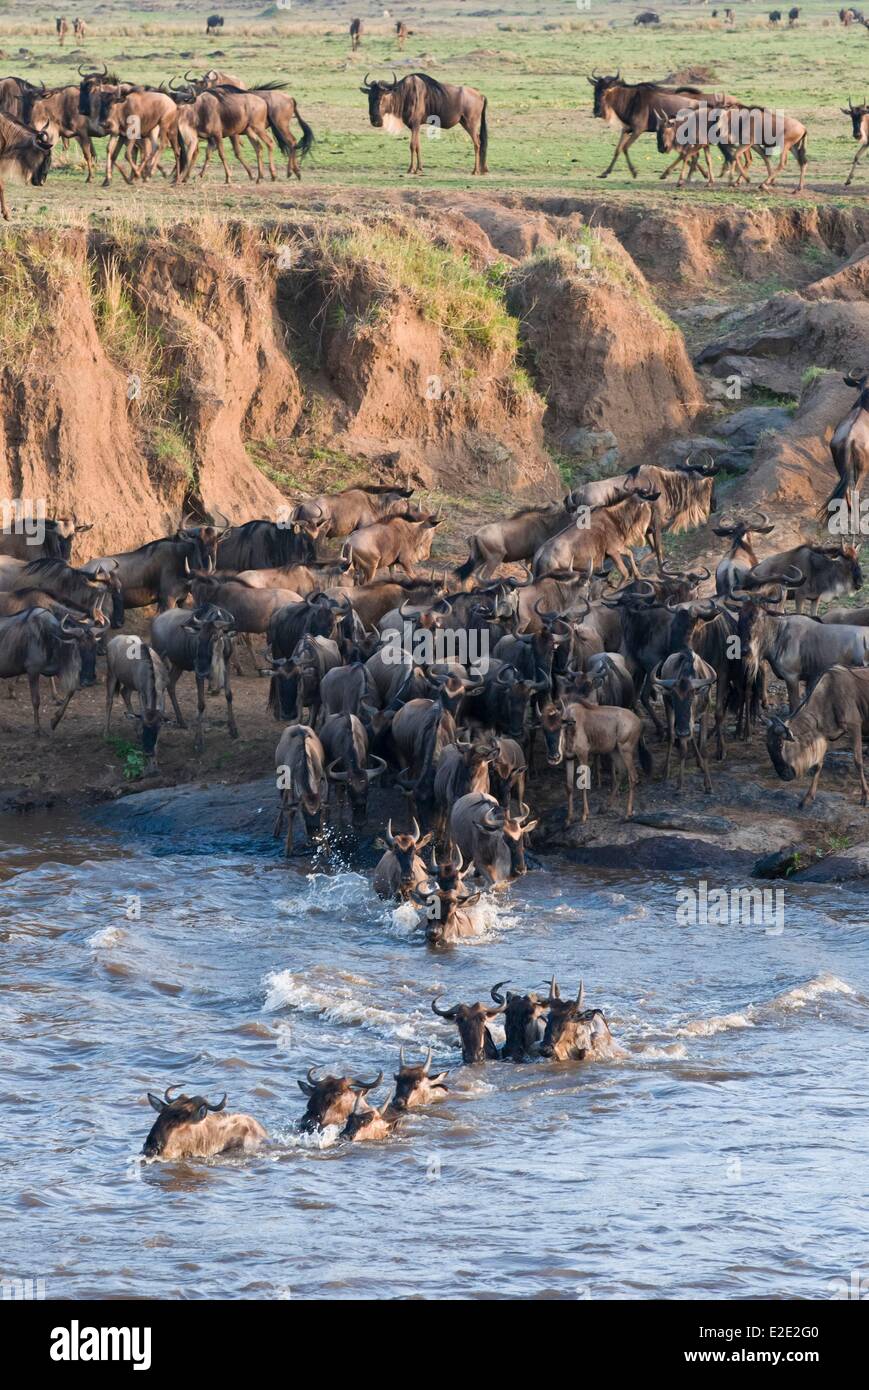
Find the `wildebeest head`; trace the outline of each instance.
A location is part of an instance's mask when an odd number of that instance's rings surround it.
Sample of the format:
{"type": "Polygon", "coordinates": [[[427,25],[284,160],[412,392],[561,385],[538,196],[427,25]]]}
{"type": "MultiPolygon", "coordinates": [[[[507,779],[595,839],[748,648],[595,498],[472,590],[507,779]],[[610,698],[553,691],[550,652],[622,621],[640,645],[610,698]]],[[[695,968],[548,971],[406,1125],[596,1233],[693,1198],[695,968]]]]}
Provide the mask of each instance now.
{"type": "Polygon", "coordinates": [[[163,1100],[148,1091],[147,1096],[153,1109],[158,1112],[158,1117],[144,1143],[142,1152],[144,1156],[151,1158],[158,1156],[162,1153],[172,1132],[183,1126],[195,1125],[205,1120],[209,1112],[217,1113],[225,1109],[226,1095],[215,1105],[202,1096],[189,1097],[183,1094],[174,1098],[169,1095],[174,1086],[166,1090],[163,1100]]]}
{"type": "Polygon", "coordinates": [[[329,1075],[318,1079],[315,1075],[316,1068],[310,1067],[307,1074],[307,1081],[299,1080],[297,1084],[308,1100],[307,1107],[299,1126],[306,1133],[332,1125],[343,1124],[351,1113],[355,1101],[359,1095],[364,1095],[378,1086],[384,1077],[382,1071],[370,1082],[348,1076],[340,1077],[329,1075]]]}
{"type": "Polygon", "coordinates": [[[547,1000],[534,993],[520,994],[508,991],[504,997],[500,992],[507,981],[502,981],[491,988],[491,995],[495,1002],[505,1006],[504,1026],[505,1030],[505,1042],[501,1055],[503,1059],[521,1063],[530,1054],[542,1040],[545,1026],[543,1020],[549,1006],[547,1000]]]}
{"type": "Polygon", "coordinates": [[[559,766],[563,759],[564,731],[567,726],[565,716],[565,705],[563,699],[559,698],[546,703],[540,712],[540,726],[543,733],[547,754],[547,761],[550,766],[559,766]]]}
{"type": "Polygon", "coordinates": [[[192,612],[191,618],[183,625],[196,636],[194,671],[195,678],[209,681],[211,690],[219,689],[222,683],[226,663],[230,658],[235,630],[235,620],[228,611],[213,604],[202,604],[192,612]]]}
{"type": "Polygon", "coordinates": [[[38,186],[44,184],[50,167],[53,144],[47,122],[40,128],[36,129],[4,113],[0,113],[0,124],[4,138],[2,145],[3,163],[5,169],[14,171],[23,182],[38,186]]]}
{"type": "Polygon", "coordinates": [[[347,766],[344,770],[337,770],[342,758],[335,759],[327,768],[327,777],[329,781],[346,786],[351,807],[353,820],[357,826],[364,824],[367,814],[368,795],[371,782],[386,771],[386,763],[384,759],[371,754],[372,766],[366,767],[347,766]]]}
{"type": "Polygon", "coordinates": [[[105,612],[106,607],[110,609],[110,624],[113,629],[119,629],[123,627],[125,615],[125,607],[123,586],[117,574],[118,564],[116,560],[107,559],[100,564],[94,572],[93,577],[94,581],[105,585],[106,599],[100,611],[105,612]]]}
{"type": "Polygon", "coordinates": [[[485,814],[480,823],[485,830],[501,830],[510,853],[510,878],[526,874],[525,847],[525,838],[538,826],[538,819],[530,820],[530,809],[523,803],[519,809],[519,814],[515,817],[505,814],[501,808],[493,808],[485,814]]]}
{"type": "Polygon", "coordinates": [[[549,690],[550,682],[547,674],[538,669],[536,679],[532,681],[522,678],[515,665],[509,664],[502,667],[495,676],[495,685],[500,697],[500,723],[504,726],[502,731],[509,736],[521,742],[524,737],[526,720],[529,702],[533,696],[549,690]]]}
{"type": "MultiPolygon", "coordinates": [[[[797,761],[801,761],[800,757],[801,749],[790,727],[789,721],[778,716],[773,716],[767,722],[767,748],[772,762],[779,777],[786,781],[793,781],[798,774],[797,761]]],[[[805,771],[805,767],[798,770],[805,771]]]]}
{"type": "Polygon", "coordinates": [[[357,1094],[352,1109],[342,1133],[342,1138],[355,1142],[384,1139],[388,1137],[394,1127],[398,1117],[388,1099],[379,1109],[368,1105],[361,1094],[357,1094]]]}
{"type": "Polygon", "coordinates": [[[367,73],[360,90],[363,94],[367,95],[369,104],[369,117],[371,125],[376,128],[394,128],[395,122],[400,126],[401,114],[401,102],[400,83],[393,71],[393,83],[379,81],[369,82],[367,73]]]}
{"type": "Polygon", "coordinates": [[[497,1060],[498,1052],[487,1025],[488,1021],[504,1011],[505,1004],[489,1007],[479,1001],[472,1004],[459,1003],[445,1010],[438,1006],[438,996],[432,1002],[431,1008],[435,1014],[456,1023],[460,1039],[463,1063],[471,1065],[487,1060],[497,1060]]]}
{"type": "Polygon", "coordinates": [[[591,1049],[597,1035],[609,1036],[610,1031],[603,1013],[598,1009],[584,1010],[585,989],[581,980],[576,1000],[562,1000],[555,978],[551,980],[547,1006],[549,1011],[541,1051],[544,1056],[560,1061],[573,1059],[582,1060],[591,1049]]]}
{"type": "Polygon", "coordinates": [[[703,697],[715,682],[714,678],[698,678],[694,672],[694,655],[689,651],[683,651],[682,660],[675,674],[671,677],[665,678],[660,674],[664,663],[659,664],[652,676],[652,685],[668,696],[673,712],[675,737],[679,739],[689,739],[693,736],[696,711],[704,706],[703,697]]]}
{"type": "Polygon", "coordinates": [[[430,1072],[432,1057],[432,1048],[428,1047],[425,1062],[415,1065],[409,1065],[405,1059],[403,1044],[400,1049],[400,1071],[394,1074],[395,1088],[391,1104],[392,1110],[401,1111],[427,1104],[442,1097],[448,1090],[444,1079],[449,1074],[445,1071],[432,1076],[430,1072]]]}
{"type": "Polygon", "coordinates": [[[593,116],[602,118],[605,114],[605,93],[612,87],[618,85],[621,81],[620,73],[613,75],[598,75],[593,72],[591,76],[587,77],[587,80],[594,90],[593,107],[593,116]]]}
{"type": "Polygon", "coordinates": [[[869,143],[869,104],[865,103],[854,107],[849,96],[849,108],[840,108],[845,115],[850,116],[852,123],[852,130],[853,138],[864,143],[869,143]]]}
{"type": "Polygon", "coordinates": [[[411,896],[415,883],[413,872],[414,859],[432,840],[432,832],[421,835],[419,824],[414,817],[412,831],[393,833],[391,817],[385,835],[386,844],[394,855],[398,865],[400,876],[398,892],[401,899],[406,900],[411,896]]]}

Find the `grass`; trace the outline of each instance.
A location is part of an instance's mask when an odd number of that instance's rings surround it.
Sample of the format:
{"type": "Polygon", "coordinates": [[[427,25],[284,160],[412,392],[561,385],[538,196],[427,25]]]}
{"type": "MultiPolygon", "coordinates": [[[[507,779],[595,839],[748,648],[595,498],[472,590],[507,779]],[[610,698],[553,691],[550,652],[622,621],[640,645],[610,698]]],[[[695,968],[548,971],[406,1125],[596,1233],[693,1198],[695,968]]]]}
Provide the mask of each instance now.
{"type": "MultiPolygon", "coordinates": [[[[757,176],[747,193],[692,185],[680,192],[656,179],[666,162],[649,136],[637,141],[631,154],[641,177],[634,183],[623,160],[604,185],[596,180],[615,148],[614,131],[591,116],[587,72],[621,70],[627,79],[660,78],[701,64],[712,72],[711,86],[801,117],[809,128],[809,183],[841,206],[860,205],[869,189],[869,166],[846,194],[842,187],[854,149],[849,123],[839,110],[849,92],[859,101],[865,84],[866,30],[843,30],[827,0],[808,0],[796,28],[768,26],[766,3],[740,4],[733,32],[695,9],[663,6],[661,27],[650,33],[632,26],[636,7],[613,0],[592,0],[592,10],[579,12],[572,0],[550,0],[542,7],[525,0],[506,0],[464,15],[452,0],[433,0],[412,17],[415,33],[403,54],[396,49],[392,21],[373,12],[360,53],[350,54],[347,26],[355,7],[308,0],[263,19],[263,4],[237,5],[220,36],[206,39],[200,10],[181,16],[167,0],[153,0],[146,22],[129,4],[109,3],[92,16],[85,46],[59,49],[50,16],[37,23],[22,0],[0,12],[0,46],[8,55],[4,68],[50,84],[75,79],[78,62],[103,63],[140,82],[156,84],[186,70],[217,65],[250,81],[284,77],[318,139],[304,169],[305,189],[337,191],[434,187],[455,191],[486,187],[512,192],[542,191],[644,201],[660,207],[725,204],[737,198],[754,207],[781,206],[795,175],[785,174],[779,192],[759,193],[757,176]],[[424,179],[407,177],[407,141],[372,129],[359,83],[367,70],[380,75],[416,70],[479,87],[489,97],[491,175],[484,183],[471,179],[471,143],[460,129],[423,141],[424,179]]],[[[36,221],[56,218],[65,204],[99,221],[114,208],[137,209],[136,213],[206,211],[219,222],[243,209],[255,218],[273,215],[276,202],[295,198],[295,186],[285,182],[253,188],[239,168],[237,182],[227,191],[217,170],[175,192],[160,178],[148,189],[84,186],[75,150],[66,168],[54,168],[44,189],[14,189],[15,217],[36,221]]]]}
{"type": "Polygon", "coordinates": [[[489,276],[473,267],[468,258],[436,245],[420,227],[399,221],[388,226],[360,226],[344,234],[324,236],[317,248],[326,271],[334,281],[338,299],[336,310],[346,315],[355,313],[351,291],[359,266],[364,267],[384,301],[400,291],[409,294],[422,316],[440,329],[449,345],[460,351],[468,347],[482,348],[491,354],[515,355],[518,345],[518,325],[506,309],[503,291],[489,276]]]}
{"type": "Polygon", "coordinates": [[[120,736],[110,735],[107,741],[112,750],[121,763],[124,779],[130,781],[137,781],[144,777],[146,765],[146,757],[142,750],[120,736]]]}
{"type": "Polygon", "coordinates": [[[55,244],[7,232],[0,249],[0,365],[19,371],[39,349],[40,341],[51,333],[63,308],[65,291],[73,285],[84,285],[87,272],[84,260],[66,252],[55,244]]]}

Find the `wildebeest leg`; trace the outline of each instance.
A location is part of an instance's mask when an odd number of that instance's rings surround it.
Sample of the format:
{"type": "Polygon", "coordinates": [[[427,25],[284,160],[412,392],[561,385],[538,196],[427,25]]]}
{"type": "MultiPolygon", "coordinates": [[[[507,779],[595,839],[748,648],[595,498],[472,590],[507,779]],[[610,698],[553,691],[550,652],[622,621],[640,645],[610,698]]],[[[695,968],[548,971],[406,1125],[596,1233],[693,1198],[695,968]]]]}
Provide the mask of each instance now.
{"type": "Polygon", "coordinates": [[[201,754],[204,750],[204,723],[206,703],[206,686],[204,678],[196,676],[197,706],[197,721],[194,742],[194,753],[201,754]]]}
{"type": "Polygon", "coordinates": [[[248,129],[245,133],[254,150],[256,156],[257,172],[256,183],[262,182],[264,176],[263,171],[262,144],[259,133],[248,129]]]}
{"type": "Polygon", "coordinates": [[[291,805],[287,805],[288,824],[284,847],[284,852],[286,858],[292,853],[293,845],[293,837],[295,813],[295,807],[291,805]]]}
{"type": "Polygon", "coordinates": [[[237,726],[235,720],[233,706],[233,695],[231,690],[229,662],[227,661],[225,665],[223,686],[227,709],[228,734],[230,738],[235,739],[239,736],[237,726]]]}
{"type": "Polygon", "coordinates": [[[34,726],[36,735],[41,735],[40,716],[40,706],[39,675],[29,675],[28,679],[30,690],[31,701],[33,710],[34,726]]]}
{"type": "Polygon", "coordinates": [[[2,181],[0,179],[0,213],[5,221],[9,221],[9,212],[5,197],[5,192],[2,181]]]}
{"type": "Polygon", "coordinates": [[[623,749],[620,745],[619,752],[626,771],[628,785],[625,818],[629,819],[633,816],[635,790],[638,779],[632,748],[628,747],[623,749]]]}
{"type": "Polygon", "coordinates": [[[240,139],[238,135],[234,134],[229,136],[235,157],[247,174],[250,180],[254,181],[254,175],[252,169],[244,160],[241,153],[240,139]]]}
{"type": "Polygon", "coordinates": [[[113,166],[119,141],[121,136],[111,135],[107,142],[105,176],[104,174],[103,186],[110,186],[111,182],[113,166]]]}
{"type": "MultiPolygon", "coordinates": [[[[853,755],[861,786],[861,806],[865,807],[869,798],[869,786],[866,779],[863,762],[862,747],[862,728],[858,722],[853,731],[853,755]]],[[[820,766],[816,778],[820,776],[820,766]]]]}
{"type": "Polygon", "coordinates": [[[707,714],[701,716],[699,740],[692,735],[693,749],[697,763],[703,775],[705,793],[711,793],[712,787],[706,755],[707,731],[707,714]]]}
{"type": "Polygon", "coordinates": [[[92,181],[95,157],[95,150],[89,135],[86,133],[81,133],[76,136],[87,170],[86,184],[92,181]]]}
{"type": "Polygon", "coordinates": [[[664,771],[664,779],[666,782],[669,778],[672,752],[675,740],[675,717],[673,705],[668,701],[666,710],[668,729],[668,740],[664,771]]]}
{"type": "Polygon", "coordinates": [[[111,716],[114,698],[117,691],[118,685],[117,679],[108,671],[106,678],[106,714],[104,734],[107,738],[110,732],[111,716]]]}
{"type": "Polygon", "coordinates": [[[60,708],[51,720],[50,727],[52,731],[54,731],[64,715],[69,704],[75,693],[75,688],[72,688],[63,701],[60,708]]]}
{"type": "Polygon", "coordinates": [[[176,692],[176,684],[181,674],[181,668],[170,666],[167,686],[167,690],[176,720],[177,726],[180,730],[187,727],[182,715],[178,702],[176,692]]]}
{"type": "MultiPolygon", "coordinates": [[[[799,808],[803,809],[811,804],[814,800],[822,771],[824,759],[822,757],[816,768],[809,787],[799,802],[799,808]]],[[[861,779],[861,788],[862,792],[861,805],[866,805],[866,787],[862,769],[862,737],[859,733],[856,741],[859,754],[855,748],[855,759],[861,779]],[[860,763],[856,762],[859,755],[860,763]]]]}
{"type": "Polygon", "coordinates": [[[638,137],[638,133],[625,129],[621,134],[611,161],[608,167],[597,177],[604,178],[611,173],[620,155],[624,155],[633,176],[637,178],[637,172],[632,164],[628,153],[628,149],[638,137]]]}
{"type": "Polygon", "coordinates": [[[869,146],[863,143],[858,149],[850,168],[848,176],[843,187],[847,187],[851,184],[858,162],[869,146]]]}
{"type": "Polygon", "coordinates": [[[574,818],[574,796],[575,774],[575,761],[567,761],[565,765],[566,777],[567,805],[567,810],[566,825],[572,825],[574,818]]]}
{"type": "Polygon", "coordinates": [[[264,130],[261,135],[261,138],[266,145],[268,166],[270,175],[272,181],[276,181],[277,177],[274,159],[274,141],[272,135],[268,130],[264,130]]]}
{"type": "Polygon", "coordinates": [[[460,118],[460,124],[466,131],[472,140],[474,148],[474,166],[472,171],[472,175],[478,175],[483,172],[481,168],[479,124],[473,125],[465,115],[460,118]]]}
{"type": "Polygon", "coordinates": [[[409,174],[423,174],[420,151],[420,126],[411,127],[411,137],[410,141],[411,155],[411,162],[408,170],[409,174]]]}
{"type": "Polygon", "coordinates": [[[640,703],[651,719],[654,725],[656,737],[660,738],[663,732],[662,725],[651,703],[651,693],[650,688],[649,673],[645,672],[638,699],[639,705],[640,703]]]}
{"type": "Polygon", "coordinates": [[[684,156],[680,153],[677,157],[659,176],[660,180],[666,179],[672,170],[682,163],[684,162],[684,156]]]}

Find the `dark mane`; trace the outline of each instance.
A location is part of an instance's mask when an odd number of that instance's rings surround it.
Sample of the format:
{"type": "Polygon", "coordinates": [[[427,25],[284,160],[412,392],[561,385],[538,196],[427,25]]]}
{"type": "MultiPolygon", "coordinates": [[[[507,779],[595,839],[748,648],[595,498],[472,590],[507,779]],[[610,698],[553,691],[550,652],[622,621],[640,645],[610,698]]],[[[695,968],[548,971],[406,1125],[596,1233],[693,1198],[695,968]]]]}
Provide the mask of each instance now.
{"type": "Polygon", "coordinates": [[[395,484],[382,485],[364,484],[354,484],[341,490],[335,495],[339,496],[343,496],[348,493],[360,491],[373,495],[381,495],[396,491],[401,492],[406,491],[395,484]]]}
{"type": "Polygon", "coordinates": [[[410,77],[415,77],[422,81],[426,87],[429,93],[445,99],[448,96],[446,90],[442,83],[436,79],[422,72],[417,72],[407,75],[410,77]]]}
{"type": "Polygon", "coordinates": [[[563,510],[563,504],[550,503],[539,506],[524,507],[519,509],[506,519],[510,520],[517,519],[526,516],[540,514],[561,509],[563,510]]]}
{"type": "Polygon", "coordinates": [[[27,563],[22,573],[38,575],[50,579],[59,577],[68,573],[73,567],[63,560],[52,557],[42,557],[27,563]]]}

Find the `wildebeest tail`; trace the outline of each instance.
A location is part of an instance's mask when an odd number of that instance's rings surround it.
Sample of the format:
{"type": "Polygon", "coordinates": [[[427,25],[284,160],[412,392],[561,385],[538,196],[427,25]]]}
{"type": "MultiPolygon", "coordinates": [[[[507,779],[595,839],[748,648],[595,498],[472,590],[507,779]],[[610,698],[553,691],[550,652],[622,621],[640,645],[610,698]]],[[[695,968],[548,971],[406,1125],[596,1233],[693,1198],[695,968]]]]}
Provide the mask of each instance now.
{"type": "Polygon", "coordinates": [[[302,131],[302,138],[298,145],[298,152],[301,158],[305,157],[311,149],[315,139],[314,134],[310,126],[302,118],[297,105],[296,106],[296,118],[302,131]]]}
{"type": "Polygon", "coordinates": [[[488,142],[487,111],[488,99],[484,97],[481,119],[480,130],[480,158],[481,164],[484,168],[487,160],[488,142]]]}
{"type": "Polygon", "coordinates": [[[180,173],[184,174],[187,170],[190,164],[191,152],[190,142],[185,139],[185,128],[183,123],[180,119],[177,123],[177,134],[180,152],[180,173]]]}
{"type": "Polygon", "coordinates": [[[475,568],[480,562],[479,552],[476,537],[471,537],[469,540],[469,555],[467,561],[463,564],[455,568],[453,572],[458,579],[463,580],[470,578],[475,568]]]}
{"type": "Polygon", "coordinates": [[[653,769],[653,762],[651,754],[643,736],[641,735],[638,745],[638,758],[641,769],[645,775],[651,776],[653,769]]]}
{"type": "Polygon", "coordinates": [[[828,520],[832,504],[837,501],[840,501],[846,498],[850,486],[848,477],[845,475],[840,478],[836,486],[819,508],[817,514],[819,519],[824,520],[828,520]]]}

